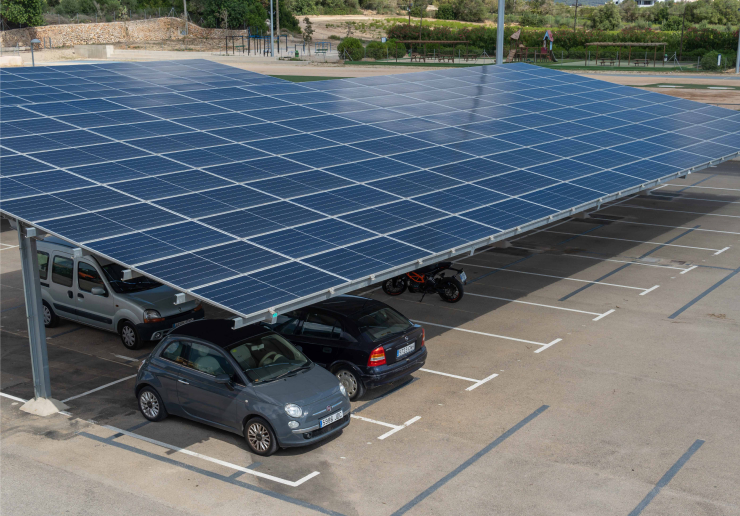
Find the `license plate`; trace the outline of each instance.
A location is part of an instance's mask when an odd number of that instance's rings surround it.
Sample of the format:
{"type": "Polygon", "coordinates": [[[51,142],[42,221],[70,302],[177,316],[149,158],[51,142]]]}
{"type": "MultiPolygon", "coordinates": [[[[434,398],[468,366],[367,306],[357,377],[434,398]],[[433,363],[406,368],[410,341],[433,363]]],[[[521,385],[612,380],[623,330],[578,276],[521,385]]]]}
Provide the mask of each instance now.
{"type": "Polygon", "coordinates": [[[414,351],[415,347],[415,342],[397,350],[397,358],[410,353],[414,351]]]}
{"type": "Polygon", "coordinates": [[[190,322],[194,321],[194,319],[192,318],[190,319],[189,319],[175,323],[174,323],[172,327],[175,328],[177,328],[190,322]]]}
{"type": "Polygon", "coordinates": [[[466,284],[467,278],[466,274],[463,272],[461,272],[458,276],[459,279],[461,283],[466,284]]]}
{"type": "Polygon", "coordinates": [[[319,424],[320,428],[322,428],[335,422],[343,418],[344,416],[342,410],[341,410],[325,418],[320,420],[319,424]]]}

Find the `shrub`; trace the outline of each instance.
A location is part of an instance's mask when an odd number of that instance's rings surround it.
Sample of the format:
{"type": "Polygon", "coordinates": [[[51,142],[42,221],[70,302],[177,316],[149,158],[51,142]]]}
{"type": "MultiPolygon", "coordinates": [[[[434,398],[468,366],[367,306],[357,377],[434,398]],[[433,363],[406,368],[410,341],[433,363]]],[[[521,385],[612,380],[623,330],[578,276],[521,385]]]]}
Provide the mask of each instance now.
{"type": "Polygon", "coordinates": [[[341,59],[346,59],[345,55],[353,61],[360,61],[364,56],[364,48],[361,41],[357,38],[347,37],[336,47],[341,59]]]}
{"type": "Polygon", "coordinates": [[[366,46],[365,50],[365,54],[368,58],[372,58],[377,60],[381,59],[385,59],[387,56],[387,45],[383,43],[376,41],[372,41],[366,46]]]}
{"type": "Polygon", "coordinates": [[[454,7],[450,4],[444,4],[440,5],[436,13],[436,18],[443,20],[454,20],[455,18],[454,7]]]}
{"type": "Polygon", "coordinates": [[[340,40],[341,38],[337,35],[331,35],[327,37],[329,38],[327,39],[336,40],[340,40]]]}
{"type": "Polygon", "coordinates": [[[717,64],[719,53],[715,51],[711,51],[713,52],[709,52],[702,57],[700,61],[701,67],[703,70],[707,70],[714,71],[721,69],[717,64]]]}
{"type": "Polygon", "coordinates": [[[679,16],[673,16],[669,18],[662,24],[661,29],[663,31],[681,31],[682,20],[679,16]]]}

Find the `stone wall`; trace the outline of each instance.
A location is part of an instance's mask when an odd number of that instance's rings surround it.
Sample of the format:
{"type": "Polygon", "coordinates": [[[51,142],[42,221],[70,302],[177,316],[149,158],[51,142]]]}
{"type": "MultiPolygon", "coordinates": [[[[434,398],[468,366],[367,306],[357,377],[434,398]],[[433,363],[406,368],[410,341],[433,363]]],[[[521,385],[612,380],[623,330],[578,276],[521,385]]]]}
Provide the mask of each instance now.
{"type": "MultiPolygon", "coordinates": [[[[70,47],[75,45],[126,43],[186,39],[180,34],[184,27],[181,18],[158,18],[154,19],[135,21],[103,23],[90,23],[41,26],[5,31],[0,33],[0,47],[29,46],[32,39],[51,38],[52,48],[70,47]]],[[[201,28],[194,24],[188,23],[189,38],[222,38],[227,35],[246,35],[246,31],[201,28]]]]}

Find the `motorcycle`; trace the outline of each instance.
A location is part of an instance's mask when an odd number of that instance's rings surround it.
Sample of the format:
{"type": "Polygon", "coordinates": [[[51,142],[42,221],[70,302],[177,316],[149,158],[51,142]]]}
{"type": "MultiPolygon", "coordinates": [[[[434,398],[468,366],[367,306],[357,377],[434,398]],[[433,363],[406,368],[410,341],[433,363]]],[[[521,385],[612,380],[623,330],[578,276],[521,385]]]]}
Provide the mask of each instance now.
{"type": "Polygon", "coordinates": [[[383,283],[382,288],[385,293],[392,296],[399,296],[407,290],[413,293],[437,293],[445,302],[455,303],[462,299],[467,278],[463,270],[452,268],[452,262],[439,262],[387,280],[383,283]],[[443,273],[448,270],[456,271],[455,275],[447,276],[443,273]]]}

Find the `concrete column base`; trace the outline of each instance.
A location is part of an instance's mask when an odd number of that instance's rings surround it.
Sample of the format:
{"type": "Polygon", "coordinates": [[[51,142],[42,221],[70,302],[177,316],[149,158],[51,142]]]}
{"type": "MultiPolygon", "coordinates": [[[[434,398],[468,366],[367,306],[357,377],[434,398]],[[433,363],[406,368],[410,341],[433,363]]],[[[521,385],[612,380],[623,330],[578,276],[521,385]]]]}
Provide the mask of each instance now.
{"type": "Polygon", "coordinates": [[[69,407],[60,401],[49,398],[34,398],[25,403],[20,409],[25,412],[39,416],[45,417],[59,412],[65,410],[69,407]]]}

